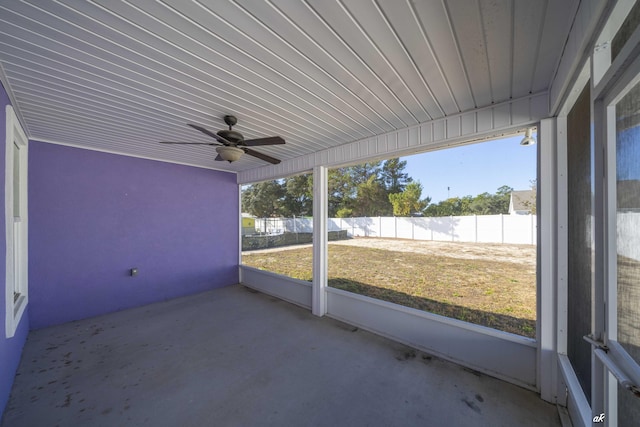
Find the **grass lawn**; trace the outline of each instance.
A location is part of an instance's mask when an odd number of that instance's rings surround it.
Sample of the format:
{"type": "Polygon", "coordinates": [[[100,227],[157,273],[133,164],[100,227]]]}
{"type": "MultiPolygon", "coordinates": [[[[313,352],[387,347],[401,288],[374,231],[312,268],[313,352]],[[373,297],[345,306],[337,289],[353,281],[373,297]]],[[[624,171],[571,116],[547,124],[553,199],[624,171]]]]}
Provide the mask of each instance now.
{"type": "MultiPolygon", "coordinates": [[[[452,257],[353,246],[329,245],[329,286],[445,316],[529,337],[535,338],[536,300],[536,283],[535,268],[516,263],[479,259],[464,259],[452,257]]],[[[243,254],[242,264],[308,281],[312,281],[312,247],[278,251],[243,254]]]]}

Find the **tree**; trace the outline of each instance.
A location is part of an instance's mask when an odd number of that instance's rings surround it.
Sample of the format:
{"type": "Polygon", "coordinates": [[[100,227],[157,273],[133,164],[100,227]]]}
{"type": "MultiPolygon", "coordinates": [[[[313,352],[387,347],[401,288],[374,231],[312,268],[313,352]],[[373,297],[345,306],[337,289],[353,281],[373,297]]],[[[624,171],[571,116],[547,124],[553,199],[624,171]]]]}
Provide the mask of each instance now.
{"type": "Polygon", "coordinates": [[[345,168],[345,172],[349,175],[351,180],[351,184],[355,187],[369,180],[373,176],[376,180],[379,179],[380,170],[381,164],[381,160],[376,162],[367,162],[345,168]]]}
{"type": "Polygon", "coordinates": [[[533,190],[534,195],[532,199],[530,200],[525,200],[523,201],[523,205],[528,209],[529,209],[530,214],[535,215],[537,214],[537,180],[533,179],[535,180],[530,180],[530,188],[532,192],[533,190]]]}
{"type": "Polygon", "coordinates": [[[482,215],[489,215],[495,210],[496,204],[495,196],[489,193],[485,192],[478,195],[471,200],[469,208],[469,214],[482,215]]]}
{"type": "Polygon", "coordinates": [[[494,214],[507,214],[509,211],[509,206],[510,202],[511,194],[514,190],[511,186],[504,185],[499,187],[496,193],[495,201],[494,214]]]}
{"type": "Polygon", "coordinates": [[[409,216],[416,213],[422,213],[430,201],[430,197],[421,201],[422,189],[422,185],[418,182],[411,182],[405,186],[404,192],[389,194],[389,199],[393,207],[393,214],[396,216],[409,216]]]}
{"type": "Polygon", "coordinates": [[[336,217],[337,212],[343,209],[351,209],[355,195],[355,190],[348,168],[338,168],[329,170],[328,175],[328,211],[329,217],[336,217]]]}
{"type": "Polygon", "coordinates": [[[385,188],[375,175],[371,175],[366,181],[359,184],[356,190],[356,199],[353,208],[353,212],[354,216],[385,216],[390,214],[392,210],[385,188]]]}
{"type": "Polygon", "coordinates": [[[353,217],[353,210],[349,208],[340,208],[336,213],[335,217],[338,218],[348,218],[353,217]]]}
{"type": "Polygon", "coordinates": [[[479,215],[489,215],[504,214],[508,213],[511,192],[514,190],[510,187],[505,185],[498,188],[497,192],[493,194],[486,192],[480,194],[474,197],[470,196],[458,197],[450,198],[433,205],[429,205],[425,210],[425,215],[434,217],[439,216],[444,216],[479,215]]]}
{"type": "Polygon", "coordinates": [[[396,193],[400,193],[404,190],[406,185],[412,182],[413,180],[404,170],[407,164],[407,161],[400,161],[399,158],[392,158],[384,162],[381,169],[380,176],[389,194],[396,193]]]}
{"type": "Polygon", "coordinates": [[[312,216],[313,202],[312,204],[313,186],[312,174],[305,174],[291,177],[284,179],[283,184],[284,193],[281,203],[280,215],[285,217],[302,216],[312,216]]]}
{"type": "Polygon", "coordinates": [[[424,211],[425,216],[434,217],[451,216],[455,216],[462,215],[462,212],[466,209],[464,208],[469,202],[471,196],[467,196],[464,198],[454,197],[442,201],[436,204],[429,205],[424,211]]]}
{"type": "Polygon", "coordinates": [[[242,211],[258,217],[266,217],[279,216],[281,212],[281,199],[284,195],[284,187],[276,180],[266,181],[254,184],[245,189],[242,194],[242,211]]]}

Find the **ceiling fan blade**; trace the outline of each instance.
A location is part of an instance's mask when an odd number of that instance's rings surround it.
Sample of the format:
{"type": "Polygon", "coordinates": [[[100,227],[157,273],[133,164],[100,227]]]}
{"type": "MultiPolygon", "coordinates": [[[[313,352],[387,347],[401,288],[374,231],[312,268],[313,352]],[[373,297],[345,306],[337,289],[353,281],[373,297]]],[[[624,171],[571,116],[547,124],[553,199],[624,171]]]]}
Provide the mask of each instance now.
{"type": "Polygon", "coordinates": [[[209,145],[213,146],[218,145],[220,144],[212,143],[200,143],[182,142],[178,142],[164,141],[160,141],[160,143],[167,144],[174,144],[193,145],[209,145]]]}
{"type": "Polygon", "coordinates": [[[272,145],[285,144],[284,139],[278,136],[269,137],[245,140],[239,144],[246,146],[255,146],[272,145]]]}
{"type": "Polygon", "coordinates": [[[215,158],[214,160],[217,161],[224,161],[224,160],[220,154],[218,154],[215,158]]]}
{"type": "Polygon", "coordinates": [[[282,161],[280,160],[275,158],[267,155],[248,148],[242,148],[245,152],[245,153],[252,156],[273,164],[278,164],[282,161]]]}
{"type": "Polygon", "coordinates": [[[200,126],[192,124],[187,125],[215,139],[224,145],[228,146],[232,146],[235,144],[233,144],[224,138],[200,126]]]}

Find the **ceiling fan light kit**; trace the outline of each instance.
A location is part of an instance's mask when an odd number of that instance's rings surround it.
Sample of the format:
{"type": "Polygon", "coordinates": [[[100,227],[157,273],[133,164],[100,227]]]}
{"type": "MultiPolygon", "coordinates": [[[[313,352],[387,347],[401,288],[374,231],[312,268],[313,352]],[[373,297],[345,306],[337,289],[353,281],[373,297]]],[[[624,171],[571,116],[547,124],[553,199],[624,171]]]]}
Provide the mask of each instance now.
{"type": "Polygon", "coordinates": [[[228,161],[230,163],[239,160],[244,153],[242,149],[234,147],[226,146],[222,146],[220,147],[216,147],[216,150],[222,160],[228,161]]]}
{"type": "MultiPolygon", "coordinates": [[[[278,136],[245,140],[241,133],[231,129],[237,122],[237,117],[228,114],[224,118],[225,123],[229,126],[229,130],[224,130],[214,133],[200,126],[193,124],[187,124],[191,127],[215,139],[220,146],[216,148],[218,155],[214,160],[233,162],[239,160],[243,154],[247,154],[273,164],[279,164],[280,160],[249,148],[253,146],[276,145],[285,144],[284,139],[278,136]]],[[[161,143],[170,144],[197,145],[216,145],[216,143],[205,143],[175,142],[161,141],[161,143]]]]}

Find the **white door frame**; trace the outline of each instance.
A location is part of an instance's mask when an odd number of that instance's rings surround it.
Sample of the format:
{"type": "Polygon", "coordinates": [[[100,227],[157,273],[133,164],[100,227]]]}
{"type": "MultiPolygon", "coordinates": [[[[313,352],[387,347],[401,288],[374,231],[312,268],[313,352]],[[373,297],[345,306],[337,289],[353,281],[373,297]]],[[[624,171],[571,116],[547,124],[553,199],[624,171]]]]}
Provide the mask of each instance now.
{"type": "Polygon", "coordinates": [[[592,343],[592,415],[604,414],[605,425],[617,426],[618,384],[636,387],[640,387],[640,367],[624,350],[617,342],[617,282],[616,163],[616,146],[615,105],[629,90],[640,81],[640,29],[637,29],[593,89],[592,97],[593,101],[595,158],[595,246],[596,254],[593,311],[594,316],[592,334],[587,339],[592,343]]]}

